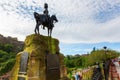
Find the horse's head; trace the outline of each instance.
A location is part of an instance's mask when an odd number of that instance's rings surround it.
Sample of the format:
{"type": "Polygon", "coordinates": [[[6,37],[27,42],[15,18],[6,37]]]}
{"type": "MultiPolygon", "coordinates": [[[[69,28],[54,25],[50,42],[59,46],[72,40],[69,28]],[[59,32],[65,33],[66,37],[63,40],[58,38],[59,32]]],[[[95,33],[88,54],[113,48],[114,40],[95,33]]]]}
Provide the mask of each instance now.
{"type": "Polygon", "coordinates": [[[52,15],[51,17],[53,21],[58,22],[58,20],[55,15],[52,15]]]}
{"type": "Polygon", "coordinates": [[[40,15],[36,12],[34,12],[34,16],[35,18],[39,18],[40,15]]]}

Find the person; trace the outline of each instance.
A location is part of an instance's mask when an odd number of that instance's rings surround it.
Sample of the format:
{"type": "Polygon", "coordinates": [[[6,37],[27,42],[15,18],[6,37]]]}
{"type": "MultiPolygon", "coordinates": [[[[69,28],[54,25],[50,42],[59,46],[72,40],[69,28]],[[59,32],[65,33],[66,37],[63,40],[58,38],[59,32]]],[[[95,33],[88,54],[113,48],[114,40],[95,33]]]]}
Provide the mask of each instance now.
{"type": "Polygon", "coordinates": [[[76,73],[75,77],[76,79],[74,80],[78,80],[78,74],[76,73]]]}
{"type": "Polygon", "coordinates": [[[82,72],[79,72],[78,75],[79,79],[78,77],[78,80],[82,80],[82,72]]]}
{"type": "Polygon", "coordinates": [[[44,5],[45,11],[44,9],[43,14],[48,15],[49,13],[48,8],[48,4],[46,2],[44,5]]]}
{"type": "MultiPolygon", "coordinates": [[[[49,17],[48,5],[46,2],[44,5],[45,10],[43,11],[43,15],[44,13],[46,20],[47,18],[47,23],[49,21],[50,15],[49,17]]],[[[45,29],[45,26],[43,26],[43,29],[45,29]]]]}
{"type": "Polygon", "coordinates": [[[75,80],[80,80],[80,75],[76,72],[75,76],[75,80]]]}
{"type": "Polygon", "coordinates": [[[97,62],[97,65],[96,70],[97,68],[100,73],[101,71],[101,70],[99,62],[97,62]]]}

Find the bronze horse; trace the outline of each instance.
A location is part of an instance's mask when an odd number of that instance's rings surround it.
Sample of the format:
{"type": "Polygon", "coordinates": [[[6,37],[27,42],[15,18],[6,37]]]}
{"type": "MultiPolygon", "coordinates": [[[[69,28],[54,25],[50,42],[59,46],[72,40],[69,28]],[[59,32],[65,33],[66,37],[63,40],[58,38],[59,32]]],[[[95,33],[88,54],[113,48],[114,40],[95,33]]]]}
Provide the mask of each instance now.
{"type": "Polygon", "coordinates": [[[53,15],[50,17],[49,15],[41,14],[40,14],[36,12],[34,12],[34,17],[36,21],[36,25],[35,30],[34,30],[36,34],[40,34],[39,31],[39,26],[42,25],[44,26],[42,27],[47,27],[48,31],[48,36],[51,36],[53,27],[54,27],[54,23],[53,25],[54,21],[57,22],[58,22],[58,21],[55,15],[53,15]]]}

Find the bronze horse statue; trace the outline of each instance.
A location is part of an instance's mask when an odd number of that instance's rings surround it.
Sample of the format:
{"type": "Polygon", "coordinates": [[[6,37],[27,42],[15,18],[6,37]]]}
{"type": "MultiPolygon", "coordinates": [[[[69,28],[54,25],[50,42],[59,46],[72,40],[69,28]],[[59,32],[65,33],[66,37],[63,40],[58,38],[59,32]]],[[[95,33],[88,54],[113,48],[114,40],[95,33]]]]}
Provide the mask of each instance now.
{"type": "Polygon", "coordinates": [[[44,26],[42,27],[47,27],[48,31],[48,36],[51,36],[53,27],[54,27],[54,23],[53,25],[54,21],[57,22],[58,22],[58,21],[55,15],[53,15],[50,17],[49,15],[41,14],[40,14],[36,12],[34,12],[34,17],[36,21],[36,26],[34,32],[35,30],[35,34],[40,34],[39,31],[39,26],[42,25],[44,26]]]}

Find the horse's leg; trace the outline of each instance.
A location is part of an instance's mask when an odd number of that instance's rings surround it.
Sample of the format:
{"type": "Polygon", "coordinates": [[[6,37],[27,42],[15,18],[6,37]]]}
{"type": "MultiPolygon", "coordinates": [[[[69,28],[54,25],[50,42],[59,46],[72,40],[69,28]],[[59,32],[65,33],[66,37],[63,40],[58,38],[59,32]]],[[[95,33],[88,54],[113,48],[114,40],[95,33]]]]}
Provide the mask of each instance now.
{"type": "Polygon", "coordinates": [[[36,28],[37,32],[35,33],[40,34],[39,31],[40,22],[36,24],[36,28]]]}
{"type": "Polygon", "coordinates": [[[35,34],[40,34],[39,31],[39,24],[36,24],[35,30],[35,34]]]}
{"type": "Polygon", "coordinates": [[[50,29],[50,36],[51,38],[52,30],[52,29],[50,29]]]}
{"type": "Polygon", "coordinates": [[[50,36],[51,38],[52,30],[52,29],[50,29],[50,36]]]}
{"type": "Polygon", "coordinates": [[[37,25],[38,25],[36,22],[36,26],[34,31],[36,35],[37,34],[36,29],[37,29],[37,25]]]}
{"type": "Polygon", "coordinates": [[[39,34],[37,33],[39,26],[39,22],[36,18],[36,24],[35,31],[34,29],[35,34],[39,34]]]}
{"type": "Polygon", "coordinates": [[[38,34],[40,34],[39,29],[40,24],[38,24],[37,31],[38,29],[38,34]]]}
{"type": "Polygon", "coordinates": [[[49,35],[49,27],[48,29],[48,37],[49,35]]]}

